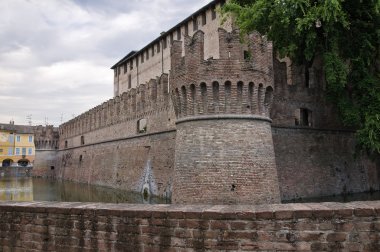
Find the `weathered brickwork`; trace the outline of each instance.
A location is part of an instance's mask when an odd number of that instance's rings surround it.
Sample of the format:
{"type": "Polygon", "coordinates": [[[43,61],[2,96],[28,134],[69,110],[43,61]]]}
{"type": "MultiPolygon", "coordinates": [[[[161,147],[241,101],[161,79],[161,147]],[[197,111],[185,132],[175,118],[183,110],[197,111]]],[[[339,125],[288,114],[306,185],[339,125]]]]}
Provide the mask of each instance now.
{"type": "Polygon", "coordinates": [[[249,38],[252,54],[252,59],[244,59],[244,52],[240,42],[239,34],[236,30],[230,33],[219,27],[219,35],[220,59],[214,59],[204,60],[204,33],[200,30],[192,37],[185,37],[185,54],[183,58],[181,44],[174,42],[171,53],[172,57],[172,71],[170,78],[172,98],[177,117],[177,128],[173,192],[173,201],[177,203],[224,203],[228,204],[255,203],[275,203],[280,202],[279,188],[272,141],[269,113],[273,97],[272,44],[266,41],[258,34],[252,34],[249,38]]]}
{"type": "Polygon", "coordinates": [[[217,23],[219,16],[212,17],[214,8],[224,2],[216,0],[201,9],[137,53],[115,64],[117,87],[114,98],[61,125],[59,129],[59,151],[38,155],[35,162],[41,165],[35,174],[139,191],[147,189],[151,193],[169,197],[173,194],[173,202],[214,203],[238,204],[245,203],[276,203],[283,199],[328,195],[380,189],[380,160],[372,161],[362,154],[355,152],[354,132],[343,127],[333,106],[327,101],[321,61],[318,56],[312,66],[297,66],[288,59],[280,59],[272,52],[272,44],[258,33],[253,33],[242,42],[230,19],[223,27],[217,23]],[[128,74],[133,75],[134,84],[129,88],[125,82],[128,74]],[[167,47],[162,49],[165,40],[167,47]],[[145,60],[148,53],[150,61],[145,60]]]}
{"type": "Polygon", "coordinates": [[[376,167],[376,163],[367,158],[363,155],[355,155],[355,143],[353,133],[348,131],[321,130],[300,128],[287,128],[273,127],[272,130],[281,195],[282,200],[287,200],[297,198],[303,198],[369,191],[372,190],[380,190],[379,178],[379,174],[376,167]]]}
{"type": "Polygon", "coordinates": [[[55,165],[56,167],[55,161],[57,157],[58,148],[59,144],[59,133],[58,128],[54,127],[51,125],[44,126],[40,125],[34,127],[35,140],[36,152],[36,158],[34,162],[33,176],[42,177],[55,177],[55,165]]]}
{"type": "Polygon", "coordinates": [[[116,140],[84,146],[79,148],[72,148],[59,152],[56,161],[56,166],[55,173],[57,177],[79,182],[106,186],[139,192],[143,192],[144,184],[150,194],[158,195],[170,198],[171,194],[172,179],[172,175],[174,163],[174,157],[175,131],[166,132],[116,140]]]}
{"type": "Polygon", "coordinates": [[[0,245],[3,251],[148,251],[360,251],[377,252],[380,247],[380,201],[370,202],[305,204],[266,205],[254,206],[238,206],[150,205],[63,203],[0,203],[0,245]]]}
{"type": "Polygon", "coordinates": [[[280,202],[279,188],[275,163],[270,123],[264,120],[252,119],[233,119],[228,119],[192,121],[178,124],[177,128],[175,162],[175,172],[173,190],[173,202],[189,203],[232,204],[280,202]],[[228,137],[231,131],[235,132],[232,139],[228,137]],[[212,128],[212,134],[209,133],[212,128]]]}

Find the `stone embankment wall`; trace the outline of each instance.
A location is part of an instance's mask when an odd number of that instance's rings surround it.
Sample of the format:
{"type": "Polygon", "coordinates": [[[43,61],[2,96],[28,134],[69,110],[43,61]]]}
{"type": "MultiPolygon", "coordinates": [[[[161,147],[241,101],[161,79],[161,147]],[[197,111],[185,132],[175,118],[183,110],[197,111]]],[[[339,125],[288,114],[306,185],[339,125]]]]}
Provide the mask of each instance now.
{"type": "Polygon", "coordinates": [[[242,206],[146,205],[73,203],[24,203],[4,202],[0,204],[0,241],[1,251],[197,251],[346,251],[380,251],[380,200],[371,202],[335,203],[324,203],[242,206]]]}

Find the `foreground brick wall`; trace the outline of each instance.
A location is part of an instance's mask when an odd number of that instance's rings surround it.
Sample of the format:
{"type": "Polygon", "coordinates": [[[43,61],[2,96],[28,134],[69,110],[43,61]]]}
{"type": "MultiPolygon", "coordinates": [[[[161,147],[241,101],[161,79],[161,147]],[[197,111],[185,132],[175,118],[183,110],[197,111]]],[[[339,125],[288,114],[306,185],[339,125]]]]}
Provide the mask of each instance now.
{"type": "Polygon", "coordinates": [[[142,205],[87,203],[56,203],[46,202],[24,203],[4,202],[0,204],[0,251],[143,251],[279,251],[380,251],[380,200],[372,202],[290,204],[281,205],[229,206],[142,205]]]}

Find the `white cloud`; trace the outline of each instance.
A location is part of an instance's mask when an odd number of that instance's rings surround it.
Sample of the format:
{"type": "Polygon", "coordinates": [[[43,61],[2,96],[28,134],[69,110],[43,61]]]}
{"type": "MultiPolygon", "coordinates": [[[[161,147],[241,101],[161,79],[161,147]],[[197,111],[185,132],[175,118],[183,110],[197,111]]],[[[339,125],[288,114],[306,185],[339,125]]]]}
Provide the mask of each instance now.
{"type": "Polygon", "coordinates": [[[193,1],[179,0],[132,0],[128,1],[110,0],[14,0],[0,2],[0,122],[6,123],[13,118],[17,124],[27,124],[26,115],[32,114],[33,124],[44,123],[46,116],[49,122],[58,126],[61,122],[61,114],[64,121],[71,119],[72,114],[78,115],[112,97],[113,89],[113,72],[108,68],[126,55],[129,51],[141,48],[159,35],[161,31],[167,30],[199,8],[209,2],[209,0],[197,0],[193,1]]]}

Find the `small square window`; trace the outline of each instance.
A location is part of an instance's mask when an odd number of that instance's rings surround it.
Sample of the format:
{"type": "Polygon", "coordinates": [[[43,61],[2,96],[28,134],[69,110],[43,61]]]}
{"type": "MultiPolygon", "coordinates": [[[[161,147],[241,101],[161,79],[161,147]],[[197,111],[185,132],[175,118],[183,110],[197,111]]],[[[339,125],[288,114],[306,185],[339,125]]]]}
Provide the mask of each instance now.
{"type": "Polygon", "coordinates": [[[128,75],[128,89],[132,88],[131,87],[131,75],[128,75]]]}
{"type": "Polygon", "coordinates": [[[185,35],[188,36],[189,34],[188,29],[188,25],[186,22],[185,27],[185,35]]]}
{"type": "Polygon", "coordinates": [[[212,20],[216,19],[216,11],[215,7],[216,6],[212,7],[211,11],[212,15],[212,20]]]}
{"type": "Polygon", "coordinates": [[[198,26],[197,17],[194,17],[193,22],[193,30],[194,32],[198,30],[198,26]]]}
{"type": "Polygon", "coordinates": [[[178,28],[177,31],[177,40],[181,40],[181,28],[178,28]]]}
{"type": "Polygon", "coordinates": [[[205,12],[203,13],[202,14],[202,25],[206,25],[206,12],[205,12]]]}

